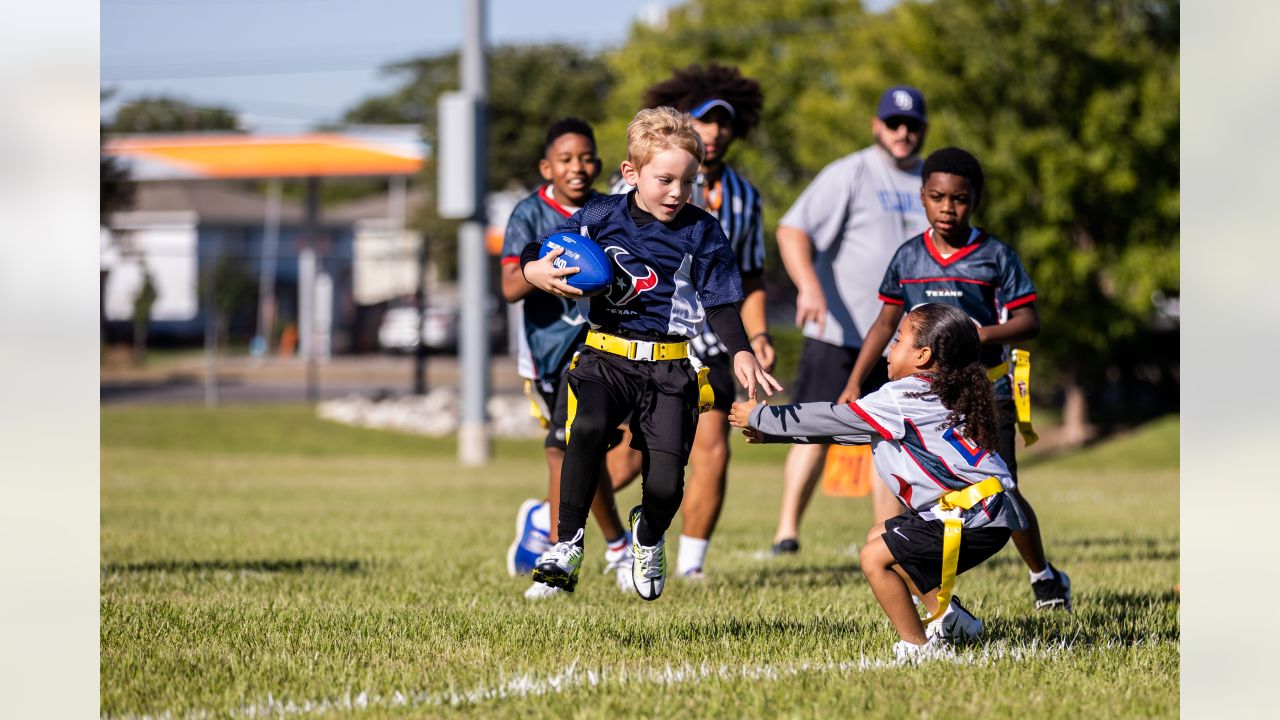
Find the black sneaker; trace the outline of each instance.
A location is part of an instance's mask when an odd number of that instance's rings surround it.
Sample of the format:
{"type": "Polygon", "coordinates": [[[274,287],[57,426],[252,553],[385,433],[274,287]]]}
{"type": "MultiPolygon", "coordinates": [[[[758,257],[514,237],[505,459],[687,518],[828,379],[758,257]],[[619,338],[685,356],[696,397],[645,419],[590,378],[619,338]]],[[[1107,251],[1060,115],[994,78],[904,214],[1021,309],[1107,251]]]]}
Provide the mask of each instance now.
{"type": "Polygon", "coordinates": [[[798,552],[800,546],[797,540],[793,538],[786,538],[772,545],[771,550],[772,555],[794,554],[798,552]]]}
{"type": "Polygon", "coordinates": [[[1052,609],[1062,609],[1070,612],[1072,608],[1070,579],[1065,573],[1051,565],[1047,566],[1054,572],[1053,578],[1032,582],[1032,588],[1035,595],[1035,606],[1037,610],[1052,609]]]}

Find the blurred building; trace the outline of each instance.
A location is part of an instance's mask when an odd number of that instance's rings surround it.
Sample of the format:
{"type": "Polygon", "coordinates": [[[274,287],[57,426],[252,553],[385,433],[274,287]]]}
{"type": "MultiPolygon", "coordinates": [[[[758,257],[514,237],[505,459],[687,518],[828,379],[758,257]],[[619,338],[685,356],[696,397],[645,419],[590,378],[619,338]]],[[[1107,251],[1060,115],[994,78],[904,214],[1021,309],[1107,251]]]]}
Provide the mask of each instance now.
{"type": "Polygon", "coordinates": [[[135,301],[148,273],[157,295],[151,310],[150,337],[158,343],[199,344],[205,331],[209,300],[230,309],[224,329],[234,343],[259,333],[264,318],[270,318],[267,338],[272,348],[290,326],[296,339],[302,311],[299,293],[312,286],[314,335],[320,355],[374,349],[379,314],[394,300],[412,294],[418,285],[420,236],[405,227],[422,198],[407,191],[407,178],[421,171],[425,153],[417,139],[417,128],[381,128],[376,132],[261,138],[249,136],[160,136],[121,138],[108,143],[106,152],[126,160],[137,188],[132,208],[111,216],[101,238],[102,296],[105,341],[129,337],[135,301]],[[310,192],[316,193],[320,178],[385,176],[390,178],[388,191],[337,207],[319,209],[318,196],[311,199],[314,216],[308,218],[308,201],[283,199],[265,191],[262,181],[308,177],[310,192]],[[304,249],[315,251],[315,278],[303,278],[307,266],[299,261],[304,249]]]}

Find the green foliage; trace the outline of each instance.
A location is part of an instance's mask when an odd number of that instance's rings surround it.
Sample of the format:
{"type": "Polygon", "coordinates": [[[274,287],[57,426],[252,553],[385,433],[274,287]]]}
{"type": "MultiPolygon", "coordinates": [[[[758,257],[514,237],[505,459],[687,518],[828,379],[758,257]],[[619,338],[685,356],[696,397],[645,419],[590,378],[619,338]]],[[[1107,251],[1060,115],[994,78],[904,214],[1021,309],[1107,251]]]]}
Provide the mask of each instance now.
{"type": "MultiPolygon", "coordinates": [[[[136,189],[135,184],[130,180],[128,168],[120,159],[100,151],[100,226],[107,227],[112,213],[127,209],[133,205],[136,189]]],[[[100,146],[105,145],[108,131],[108,125],[100,123],[100,146]]],[[[107,102],[115,91],[107,90],[100,93],[101,102],[107,102]]]]}
{"type": "MultiPolygon", "coordinates": [[[[1109,348],[1136,341],[1152,315],[1153,292],[1177,295],[1179,284],[1179,49],[1177,0],[1036,0],[903,2],[882,13],[867,13],[856,0],[694,0],[670,12],[666,28],[635,27],[628,44],[608,59],[619,80],[610,96],[600,144],[607,150],[625,148],[624,127],[637,109],[644,89],[683,64],[713,60],[738,66],[761,83],[765,96],[764,119],[754,135],[734,147],[732,162],[763,190],[766,223],[771,227],[822,166],[871,142],[870,124],[880,92],[894,83],[920,86],[928,100],[931,123],[925,151],[954,143],[975,153],[986,170],[987,192],[975,220],[1018,250],[1039,288],[1038,308],[1046,331],[1037,342],[1038,379],[1065,375],[1087,384],[1107,369],[1109,348]]],[[[770,275],[783,278],[770,231],[770,275]]]]}
{"type": "MultiPolygon", "coordinates": [[[[1023,491],[1034,500],[1055,563],[1072,575],[1076,605],[1074,614],[1035,612],[1024,566],[1012,546],[958,579],[957,594],[988,624],[968,663],[899,667],[888,661],[895,636],[858,569],[856,552],[872,516],[868,500],[819,496],[811,503],[800,556],[769,560],[755,556],[769,544],[779,495],[780,446],[735,446],[729,494],[702,583],[673,581],[653,604],[619,593],[601,571],[602,538],[592,522],[579,590],[552,607],[520,598],[529,578],[508,578],[502,561],[518,503],[546,486],[540,441],[516,443],[485,469],[457,466],[453,439],[434,441],[320,422],[306,408],[200,408],[107,406],[101,416],[100,695],[102,716],[249,717],[292,715],[285,703],[332,702],[310,714],[337,718],[654,716],[659,717],[923,717],[988,718],[1177,717],[1179,676],[1178,523],[1178,480],[1175,468],[1116,468],[1098,456],[1081,468],[1053,460],[1024,471],[1023,491]],[[364,691],[366,707],[343,706],[364,691]]],[[[638,482],[618,497],[624,509],[638,499],[638,482]]]]}
{"type": "MultiPolygon", "coordinates": [[[[488,187],[494,191],[514,187],[532,188],[541,182],[537,169],[546,128],[556,120],[571,114],[593,123],[603,116],[599,98],[605,95],[613,80],[602,58],[572,46],[554,44],[492,47],[488,59],[489,92],[487,121],[488,187]]],[[[384,73],[405,79],[401,86],[388,95],[369,98],[345,114],[347,122],[368,123],[421,123],[427,144],[437,147],[437,102],[440,94],[460,88],[457,52],[414,59],[386,67],[384,73]]],[[[429,200],[413,222],[429,240],[435,261],[446,269],[455,266],[457,222],[438,217],[435,206],[436,170],[434,164],[428,164],[420,180],[429,200]]]]}
{"type": "Polygon", "coordinates": [[[235,111],[221,107],[200,107],[178,99],[162,96],[138,98],[124,104],[116,112],[110,124],[110,130],[115,133],[157,133],[222,131],[243,132],[235,111]]]}
{"type": "MultiPolygon", "coordinates": [[[[546,128],[557,119],[573,114],[593,123],[602,116],[599,100],[613,81],[602,59],[572,46],[555,44],[503,46],[492,48],[489,57],[489,105],[487,119],[488,174],[489,188],[499,190],[514,184],[528,188],[541,182],[537,169],[546,128]]],[[[404,84],[389,95],[367,99],[346,114],[347,121],[369,123],[423,123],[425,140],[433,147],[438,145],[436,107],[440,94],[459,89],[458,55],[454,52],[402,62],[388,67],[385,72],[406,79],[404,84]]]]}

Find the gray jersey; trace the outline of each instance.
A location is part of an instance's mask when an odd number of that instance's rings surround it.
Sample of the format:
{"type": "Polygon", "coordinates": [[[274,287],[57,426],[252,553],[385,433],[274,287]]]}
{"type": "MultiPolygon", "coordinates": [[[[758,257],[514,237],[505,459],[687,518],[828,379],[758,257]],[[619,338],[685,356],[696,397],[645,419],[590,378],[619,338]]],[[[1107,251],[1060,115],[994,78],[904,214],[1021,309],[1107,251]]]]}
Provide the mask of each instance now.
{"type": "Polygon", "coordinates": [[[814,266],[825,297],[828,313],[822,333],[815,322],[808,322],[803,329],[803,335],[838,346],[857,348],[882,308],[876,293],[894,252],[904,242],[929,227],[920,200],[920,162],[909,172],[899,170],[885,150],[874,145],[830,163],[818,174],[778,223],[804,231],[814,241],[814,266]]]}
{"type": "MultiPolygon", "coordinates": [[[[750,415],[749,425],[771,436],[770,440],[871,445],[876,471],[882,481],[902,502],[928,520],[940,519],[935,508],[942,495],[996,476],[1007,490],[1016,487],[1005,463],[997,454],[978,447],[946,423],[949,412],[935,396],[929,395],[930,381],[926,376],[913,376],[884,384],[882,388],[850,404],[818,402],[778,406],[759,405],[750,415]]],[[[1019,507],[1010,494],[1001,492],[962,514],[966,528],[989,526],[1020,529],[1026,526],[1019,507]]]]}

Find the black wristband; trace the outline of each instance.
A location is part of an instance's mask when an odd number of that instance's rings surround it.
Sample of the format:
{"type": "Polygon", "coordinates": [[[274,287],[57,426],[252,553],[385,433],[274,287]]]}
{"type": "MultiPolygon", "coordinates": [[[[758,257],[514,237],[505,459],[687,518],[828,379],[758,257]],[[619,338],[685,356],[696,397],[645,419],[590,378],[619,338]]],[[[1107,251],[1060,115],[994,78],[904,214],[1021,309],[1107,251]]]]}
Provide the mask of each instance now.
{"type": "Polygon", "coordinates": [[[757,333],[753,335],[749,338],[749,342],[754,342],[757,338],[764,337],[772,344],[772,339],[770,335],[767,331],[763,331],[757,333]]]}
{"type": "Polygon", "coordinates": [[[520,265],[523,276],[524,267],[530,262],[537,261],[541,245],[536,242],[529,242],[522,250],[520,254],[520,265]]]}

